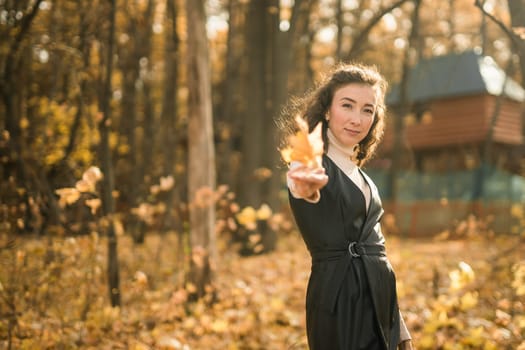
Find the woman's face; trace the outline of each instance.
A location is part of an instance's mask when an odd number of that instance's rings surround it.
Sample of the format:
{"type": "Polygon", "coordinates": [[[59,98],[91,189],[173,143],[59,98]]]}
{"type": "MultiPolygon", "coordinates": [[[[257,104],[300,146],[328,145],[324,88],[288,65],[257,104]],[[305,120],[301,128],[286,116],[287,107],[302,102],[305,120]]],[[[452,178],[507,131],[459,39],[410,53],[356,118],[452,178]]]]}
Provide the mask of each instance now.
{"type": "Polygon", "coordinates": [[[327,113],[328,125],[332,133],[341,144],[348,147],[353,147],[366,137],[372,125],[377,108],[375,90],[369,85],[357,83],[352,83],[336,89],[331,104],[327,113]]]}

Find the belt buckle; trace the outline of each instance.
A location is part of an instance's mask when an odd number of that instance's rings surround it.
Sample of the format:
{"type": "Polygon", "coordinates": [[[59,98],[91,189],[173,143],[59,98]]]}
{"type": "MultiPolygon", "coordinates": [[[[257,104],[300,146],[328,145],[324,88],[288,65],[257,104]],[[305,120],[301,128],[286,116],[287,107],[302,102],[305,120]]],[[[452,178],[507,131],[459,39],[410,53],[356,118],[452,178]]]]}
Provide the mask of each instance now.
{"type": "Polygon", "coordinates": [[[348,250],[350,254],[353,258],[357,258],[361,256],[356,252],[355,247],[355,245],[358,243],[356,242],[351,242],[348,247],[348,250]]]}

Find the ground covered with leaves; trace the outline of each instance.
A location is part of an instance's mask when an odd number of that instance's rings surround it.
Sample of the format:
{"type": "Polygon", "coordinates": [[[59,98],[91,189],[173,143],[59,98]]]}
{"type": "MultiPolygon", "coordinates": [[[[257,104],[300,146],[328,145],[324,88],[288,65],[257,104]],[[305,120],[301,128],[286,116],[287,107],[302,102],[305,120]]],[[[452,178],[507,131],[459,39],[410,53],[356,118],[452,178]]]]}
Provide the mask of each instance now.
{"type": "MultiPolygon", "coordinates": [[[[276,252],[252,257],[240,257],[221,240],[215,276],[215,293],[196,303],[188,303],[188,287],[183,285],[184,251],[179,249],[181,240],[176,234],[148,235],[144,245],[134,245],[126,235],[119,235],[119,254],[121,273],[122,306],[116,309],[109,306],[105,269],[106,263],[106,241],[95,234],[76,238],[22,239],[0,251],[2,268],[0,274],[0,348],[25,349],[219,349],[224,350],[247,349],[307,349],[304,318],[304,297],[310,266],[309,256],[298,234],[293,232],[280,237],[276,252]]],[[[474,236],[468,238],[443,240],[388,237],[387,246],[390,259],[397,273],[400,305],[417,349],[525,349],[525,242],[517,236],[474,236]]]]}

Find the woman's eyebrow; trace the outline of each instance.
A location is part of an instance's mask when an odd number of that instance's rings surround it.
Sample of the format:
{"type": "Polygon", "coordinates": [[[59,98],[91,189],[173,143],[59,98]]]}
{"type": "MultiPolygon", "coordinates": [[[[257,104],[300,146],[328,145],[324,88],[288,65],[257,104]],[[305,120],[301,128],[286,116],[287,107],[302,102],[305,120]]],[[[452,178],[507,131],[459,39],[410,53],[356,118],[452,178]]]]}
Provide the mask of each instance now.
{"type": "MultiPolygon", "coordinates": [[[[339,99],[342,100],[346,100],[353,103],[357,103],[357,101],[349,97],[343,97],[339,99]]],[[[367,106],[375,108],[376,106],[375,104],[371,103],[365,103],[365,106],[367,106]]]]}

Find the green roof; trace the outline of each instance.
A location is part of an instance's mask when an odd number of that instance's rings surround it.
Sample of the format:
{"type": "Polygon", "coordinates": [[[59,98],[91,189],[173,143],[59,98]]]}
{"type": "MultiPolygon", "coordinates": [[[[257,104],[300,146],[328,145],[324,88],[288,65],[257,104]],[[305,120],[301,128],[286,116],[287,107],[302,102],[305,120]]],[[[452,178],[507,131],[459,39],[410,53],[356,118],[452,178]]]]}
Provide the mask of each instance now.
{"type": "MultiPolygon", "coordinates": [[[[525,101],[525,90],[515,81],[509,78],[505,81],[506,74],[491,57],[481,55],[474,51],[467,51],[462,53],[439,56],[419,62],[410,72],[409,79],[408,98],[410,102],[421,102],[445,98],[482,94],[500,95],[505,82],[504,94],[510,99],[521,102],[525,101]]],[[[400,96],[399,84],[395,84],[387,96],[386,101],[387,105],[395,105],[399,103],[400,96]]]]}

